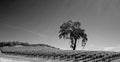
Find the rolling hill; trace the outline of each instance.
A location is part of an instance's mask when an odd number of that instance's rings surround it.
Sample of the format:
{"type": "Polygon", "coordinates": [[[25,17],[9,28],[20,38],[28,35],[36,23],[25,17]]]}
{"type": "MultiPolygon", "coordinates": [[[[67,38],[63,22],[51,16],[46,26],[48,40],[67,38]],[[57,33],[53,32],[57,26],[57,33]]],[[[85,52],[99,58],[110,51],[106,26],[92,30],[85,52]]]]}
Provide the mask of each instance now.
{"type": "Polygon", "coordinates": [[[117,62],[118,62],[118,59],[120,59],[120,52],[108,51],[94,51],[78,50],[75,51],[71,50],[64,50],[53,47],[47,45],[41,44],[37,45],[26,46],[20,47],[5,47],[1,48],[1,52],[4,54],[17,56],[21,56],[35,58],[41,58],[49,60],[58,60],[54,62],[61,61],[66,62],[64,61],[72,62],[70,61],[75,62],[115,62],[117,59],[117,62]]]}

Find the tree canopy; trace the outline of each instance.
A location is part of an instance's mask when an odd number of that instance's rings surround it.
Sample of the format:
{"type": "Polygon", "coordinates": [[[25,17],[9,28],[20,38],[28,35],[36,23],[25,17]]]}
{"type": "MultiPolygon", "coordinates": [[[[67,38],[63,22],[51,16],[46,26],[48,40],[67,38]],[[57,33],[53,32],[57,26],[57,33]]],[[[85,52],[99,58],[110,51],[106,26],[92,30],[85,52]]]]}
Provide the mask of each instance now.
{"type": "Polygon", "coordinates": [[[84,29],[81,29],[81,23],[79,21],[75,21],[69,20],[68,22],[64,22],[60,27],[59,36],[60,40],[62,38],[66,39],[70,39],[71,41],[71,46],[70,46],[74,51],[76,48],[76,46],[77,40],[82,39],[82,44],[83,50],[85,46],[88,39],[87,36],[87,34],[86,34],[84,29]]]}

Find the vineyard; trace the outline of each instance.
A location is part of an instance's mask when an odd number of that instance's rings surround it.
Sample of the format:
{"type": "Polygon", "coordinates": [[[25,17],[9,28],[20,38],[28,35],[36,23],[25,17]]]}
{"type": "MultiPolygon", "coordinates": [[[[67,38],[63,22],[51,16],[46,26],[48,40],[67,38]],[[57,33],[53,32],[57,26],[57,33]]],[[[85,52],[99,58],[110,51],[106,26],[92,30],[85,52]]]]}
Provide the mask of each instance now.
{"type": "Polygon", "coordinates": [[[51,59],[56,60],[56,59],[61,61],[63,60],[67,62],[67,61],[70,62],[68,61],[76,62],[80,62],[78,61],[85,62],[110,62],[117,59],[120,59],[120,53],[118,52],[103,51],[83,51],[85,50],[80,51],[76,50],[77,51],[69,50],[63,50],[47,47],[33,46],[26,46],[24,47],[5,47],[1,48],[1,52],[5,54],[19,55],[29,57],[39,57],[37,58],[41,57],[39,58],[51,59]]]}

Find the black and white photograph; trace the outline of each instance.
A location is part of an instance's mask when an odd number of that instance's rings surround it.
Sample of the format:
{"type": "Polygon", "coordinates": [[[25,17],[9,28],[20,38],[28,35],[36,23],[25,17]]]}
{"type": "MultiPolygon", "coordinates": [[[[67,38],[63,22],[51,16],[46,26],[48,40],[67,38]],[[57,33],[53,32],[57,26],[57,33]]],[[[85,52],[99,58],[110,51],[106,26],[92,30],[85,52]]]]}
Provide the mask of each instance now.
{"type": "Polygon", "coordinates": [[[120,0],[0,0],[0,62],[120,62],[120,0]]]}

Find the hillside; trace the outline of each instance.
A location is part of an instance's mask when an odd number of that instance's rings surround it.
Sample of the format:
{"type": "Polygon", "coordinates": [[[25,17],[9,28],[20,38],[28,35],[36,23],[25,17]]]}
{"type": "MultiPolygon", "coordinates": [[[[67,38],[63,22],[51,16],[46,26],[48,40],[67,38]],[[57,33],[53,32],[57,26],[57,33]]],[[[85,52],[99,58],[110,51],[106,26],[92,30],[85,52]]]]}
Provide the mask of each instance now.
{"type": "Polygon", "coordinates": [[[29,44],[29,46],[37,46],[46,47],[50,48],[59,49],[59,48],[54,47],[50,45],[44,44],[29,44]]]}
{"type": "Polygon", "coordinates": [[[82,62],[80,61],[85,62],[102,62],[100,61],[105,62],[109,62],[113,61],[115,62],[115,60],[120,59],[120,54],[119,52],[105,51],[89,51],[81,50],[83,51],[77,50],[76,51],[70,50],[63,50],[59,49],[46,46],[42,47],[44,46],[25,46],[23,47],[3,47],[1,50],[2,53],[7,54],[13,55],[16,56],[22,56],[26,57],[35,58],[35,57],[37,58],[41,58],[49,60],[51,59],[52,60],[65,61],[72,62],[70,61],[75,62],[82,62]]]}

